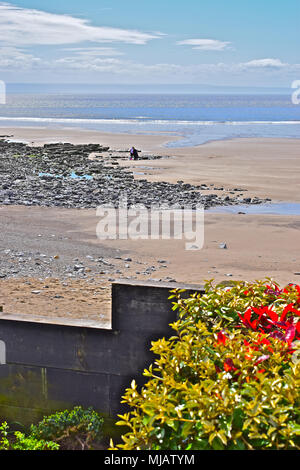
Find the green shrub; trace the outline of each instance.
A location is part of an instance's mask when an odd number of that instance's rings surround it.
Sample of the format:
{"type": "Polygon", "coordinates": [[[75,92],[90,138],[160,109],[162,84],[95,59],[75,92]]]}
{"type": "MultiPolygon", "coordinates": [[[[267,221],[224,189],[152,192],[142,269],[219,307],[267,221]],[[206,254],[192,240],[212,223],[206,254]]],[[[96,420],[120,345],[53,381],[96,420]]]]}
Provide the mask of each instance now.
{"type": "Polygon", "coordinates": [[[79,406],[78,406],[71,410],[72,411],[67,410],[53,414],[44,418],[38,425],[32,425],[30,431],[30,436],[39,439],[51,440],[60,444],[60,449],[76,450],[75,449],[85,450],[93,448],[95,441],[101,440],[102,434],[103,418],[91,408],[86,409],[86,410],[79,406]]]}
{"type": "Polygon", "coordinates": [[[1,436],[0,445],[0,450],[58,450],[59,446],[57,443],[49,441],[34,438],[30,436],[26,437],[22,432],[17,431],[13,433],[9,433],[9,426],[5,421],[0,427],[0,438],[1,436]],[[8,435],[11,434],[11,436],[8,435]]]}
{"type": "Polygon", "coordinates": [[[300,294],[299,286],[289,286],[282,290],[275,284],[260,281],[252,284],[237,283],[231,288],[206,286],[206,292],[203,296],[195,295],[188,299],[181,299],[179,291],[173,291],[174,309],[178,309],[179,319],[171,325],[176,334],[167,340],[163,338],[153,343],[151,350],[160,357],[143,373],[149,380],[139,392],[134,381],[126,391],[122,401],[134,410],[121,416],[117,424],[128,427],[128,433],[122,436],[123,443],[116,446],[111,442],[111,449],[135,450],[146,449],[194,450],[203,449],[300,449],[299,393],[300,365],[296,354],[299,349],[299,332],[298,309],[300,294]]]}
{"type": "Polygon", "coordinates": [[[28,436],[18,431],[13,433],[9,431],[9,427],[5,421],[0,427],[0,450],[76,450],[78,449],[83,450],[92,449],[102,437],[103,418],[91,408],[85,409],[79,406],[73,409],[55,413],[49,416],[44,417],[37,425],[31,425],[30,432],[28,436]]]}

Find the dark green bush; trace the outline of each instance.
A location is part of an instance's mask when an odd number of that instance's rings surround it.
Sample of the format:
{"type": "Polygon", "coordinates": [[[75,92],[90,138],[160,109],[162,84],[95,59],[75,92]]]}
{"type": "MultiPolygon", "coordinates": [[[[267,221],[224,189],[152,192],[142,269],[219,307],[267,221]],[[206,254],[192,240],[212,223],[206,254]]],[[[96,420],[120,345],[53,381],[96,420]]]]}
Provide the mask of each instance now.
{"type": "Polygon", "coordinates": [[[43,418],[41,422],[36,425],[32,425],[30,429],[30,436],[37,439],[41,439],[50,440],[60,444],[60,449],[74,450],[79,449],[83,450],[92,449],[96,441],[99,442],[102,437],[103,418],[91,408],[86,409],[86,410],[79,406],[73,408],[75,409],[62,411],[43,418]]]}

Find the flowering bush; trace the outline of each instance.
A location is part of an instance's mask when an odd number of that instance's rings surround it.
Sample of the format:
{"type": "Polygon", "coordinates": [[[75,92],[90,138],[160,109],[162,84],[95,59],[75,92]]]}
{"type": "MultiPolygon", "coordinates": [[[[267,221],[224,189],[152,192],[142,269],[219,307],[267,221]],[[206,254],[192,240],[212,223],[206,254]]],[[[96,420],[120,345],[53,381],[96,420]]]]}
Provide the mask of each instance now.
{"type": "Polygon", "coordinates": [[[300,449],[299,397],[300,365],[298,359],[300,333],[299,324],[300,291],[299,286],[290,285],[281,290],[277,284],[261,281],[252,284],[238,283],[228,289],[221,286],[214,288],[210,282],[206,286],[206,293],[202,296],[198,294],[186,299],[181,298],[181,291],[173,291],[171,298],[175,299],[173,308],[178,310],[178,320],[171,325],[176,334],[167,340],[163,338],[152,343],[152,351],[160,357],[143,374],[150,379],[139,392],[134,381],[126,391],[123,402],[131,406],[134,410],[122,416],[117,424],[129,427],[129,432],[122,436],[123,444],[110,447],[127,450],[138,449],[295,449],[300,449]]]}
{"type": "Polygon", "coordinates": [[[205,286],[205,294],[196,294],[187,299],[182,299],[180,296],[181,290],[175,290],[170,298],[175,298],[173,309],[179,310],[181,318],[186,314],[187,318],[196,320],[200,319],[208,325],[211,325],[221,321],[221,325],[236,325],[240,319],[239,314],[251,309],[253,314],[258,312],[254,309],[259,309],[262,314],[272,310],[278,316],[276,322],[280,316],[280,321],[286,321],[292,316],[299,317],[300,311],[300,286],[291,284],[282,289],[274,281],[266,280],[253,283],[239,282],[234,282],[232,286],[228,287],[221,285],[213,287],[211,280],[205,286]],[[268,307],[264,312],[263,307],[268,307]]]}

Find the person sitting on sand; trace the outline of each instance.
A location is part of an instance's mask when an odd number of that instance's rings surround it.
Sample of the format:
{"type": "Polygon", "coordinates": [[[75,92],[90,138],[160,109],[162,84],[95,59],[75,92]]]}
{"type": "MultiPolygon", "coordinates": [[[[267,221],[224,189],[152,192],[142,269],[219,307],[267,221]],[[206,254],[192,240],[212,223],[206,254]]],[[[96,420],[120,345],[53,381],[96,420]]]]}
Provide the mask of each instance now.
{"type": "Polygon", "coordinates": [[[138,154],[137,149],[136,151],[135,147],[132,147],[130,150],[130,160],[138,160],[138,156],[139,158],[138,154]]]}

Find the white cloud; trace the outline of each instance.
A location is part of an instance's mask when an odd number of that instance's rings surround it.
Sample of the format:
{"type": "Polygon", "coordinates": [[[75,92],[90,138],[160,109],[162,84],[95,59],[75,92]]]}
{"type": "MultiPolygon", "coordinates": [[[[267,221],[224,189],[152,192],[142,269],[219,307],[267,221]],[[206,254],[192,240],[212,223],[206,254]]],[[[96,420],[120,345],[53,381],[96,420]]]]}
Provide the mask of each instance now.
{"type": "Polygon", "coordinates": [[[117,59],[113,58],[105,58],[91,57],[87,56],[82,58],[79,61],[78,57],[66,57],[56,60],[49,65],[53,67],[82,70],[96,72],[104,72],[119,73],[119,70],[123,63],[117,59]]]}
{"type": "Polygon", "coordinates": [[[16,46],[73,44],[86,41],[100,43],[121,42],[135,44],[143,44],[152,39],[160,37],[156,34],[150,34],[132,30],[98,26],[93,26],[86,20],[66,15],[55,14],[39,10],[22,8],[6,3],[0,3],[0,42],[5,45],[16,46]]]}
{"type": "Polygon", "coordinates": [[[134,82],[140,81],[148,84],[149,76],[154,83],[214,83],[222,80],[228,84],[237,80],[241,84],[245,82],[254,76],[259,80],[270,80],[270,73],[274,80],[279,77],[286,77],[290,74],[298,73],[300,69],[300,64],[285,64],[277,59],[262,59],[241,63],[226,63],[222,62],[210,63],[196,63],[186,64],[159,62],[148,64],[132,60],[127,60],[125,56],[113,48],[90,45],[90,48],[85,46],[60,48],[55,56],[42,55],[38,58],[36,53],[27,51],[26,48],[8,46],[0,47],[0,72],[11,73],[10,80],[17,81],[22,75],[22,71],[36,81],[36,77],[52,77],[56,80],[64,81],[65,77],[73,77],[79,80],[121,81],[134,82]]]}
{"type": "Polygon", "coordinates": [[[85,57],[90,57],[107,56],[111,57],[112,56],[117,56],[124,55],[123,53],[112,48],[106,47],[78,47],[76,48],[66,48],[62,49],[63,51],[71,53],[74,53],[74,56],[85,57]]]}
{"type": "Polygon", "coordinates": [[[240,67],[251,68],[280,68],[288,66],[288,64],[282,62],[281,60],[272,58],[268,58],[264,59],[260,59],[252,60],[248,62],[240,64],[242,66],[240,67]]]}
{"type": "Polygon", "coordinates": [[[148,65],[131,61],[112,58],[95,57],[87,55],[82,57],[74,56],[66,57],[58,59],[51,63],[51,66],[60,68],[82,70],[94,72],[109,72],[114,74],[132,76],[158,74],[158,75],[171,74],[184,71],[184,67],[179,65],[163,63],[159,64],[152,64],[148,65]]]}
{"type": "Polygon", "coordinates": [[[0,69],[30,69],[34,67],[39,66],[43,63],[42,59],[26,52],[20,49],[13,47],[0,47],[0,69]]]}
{"type": "Polygon", "coordinates": [[[208,51],[221,51],[228,48],[228,47],[231,43],[230,42],[211,39],[186,39],[188,40],[178,41],[177,44],[180,45],[187,45],[192,46],[193,49],[208,51]]]}

